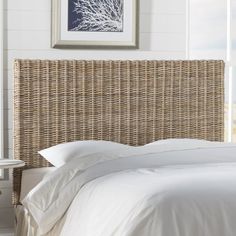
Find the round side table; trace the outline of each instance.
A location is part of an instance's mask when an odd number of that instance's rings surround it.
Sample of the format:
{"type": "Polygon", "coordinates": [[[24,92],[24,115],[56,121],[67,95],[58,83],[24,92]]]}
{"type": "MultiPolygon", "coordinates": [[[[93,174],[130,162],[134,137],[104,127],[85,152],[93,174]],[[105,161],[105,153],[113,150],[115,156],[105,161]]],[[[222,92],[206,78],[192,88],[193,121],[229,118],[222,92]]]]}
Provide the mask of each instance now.
{"type": "Polygon", "coordinates": [[[20,160],[6,159],[0,159],[0,169],[10,169],[22,167],[25,165],[24,161],[20,160]]]}
{"type": "MultiPolygon", "coordinates": [[[[10,169],[22,167],[25,165],[24,161],[20,160],[6,159],[0,159],[0,170],[3,169],[10,169]]],[[[2,192],[1,191],[0,189],[0,196],[2,192]]]]}

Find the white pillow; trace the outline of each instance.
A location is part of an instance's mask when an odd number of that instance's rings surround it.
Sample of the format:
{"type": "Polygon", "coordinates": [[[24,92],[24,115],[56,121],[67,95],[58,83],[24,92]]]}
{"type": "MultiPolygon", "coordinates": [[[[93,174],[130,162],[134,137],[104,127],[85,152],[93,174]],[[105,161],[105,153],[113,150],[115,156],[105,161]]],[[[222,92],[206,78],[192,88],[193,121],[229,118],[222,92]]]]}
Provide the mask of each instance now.
{"type": "Polygon", "coordinates": [[[123,151],[127,150],[131,148],[131,146],[126,145],[114,142],[106,141],[85,140],[87,141],[77,141],[59,144],[43,150],[39,151],[38,153],[42,156],[49,162],[56,167],[59,167],[65,164],[71,160],[75,158],[82,158],[88,156],[96,155],[101,157],[105,155],[110,155],[115,154],[116,151],[123,151]]]}
{"type": "Polygon", "coordinates": [[[192,144],[190,145],[195,144],[208,144],[213,142],[211,142],[206,140],[200,139],[191,139],[185,138],[183,139],[166,139],[155,141],[151,143],[145,145],[145,146],[158,145],[185,145],[192,144]]]}
{"type": "Polygon", "coordinates": [[[201,139],[191,139],[186,138],[182,139],[165,139],[157,141],[144,145],[144,148],[147,150],[158,152],[165,152],[182,150],[195,149],[202,148],[206,148],[213,147],[223,144],[220,142],[213,142],[201,139]]]}

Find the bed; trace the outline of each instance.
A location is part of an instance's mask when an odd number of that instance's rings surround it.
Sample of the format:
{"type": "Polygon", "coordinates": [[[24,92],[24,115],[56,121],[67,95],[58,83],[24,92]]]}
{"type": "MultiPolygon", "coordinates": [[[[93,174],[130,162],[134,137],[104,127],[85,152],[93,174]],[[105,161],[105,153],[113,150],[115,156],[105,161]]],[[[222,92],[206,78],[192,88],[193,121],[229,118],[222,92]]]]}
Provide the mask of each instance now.
{"type": "MultiPolygon", "coordinates": [[[[121,172],[125,175],[128,166],[140,164],[137,168],[144,176],[146,167],[149,171],[153,163],[153,147],[159,153],[161,147],[142,146],[157,140],[170,139],[193,139],[213,141],[223,141],[224,137],[224,62],[212,60],[204,61],[91,61],[69,60],[16,60],[14,67],[14,158],[23,160],[27,163],[24,169],[14,169],[14,184],[13,203],[16,207],[16,213],[18,220],[18,235],[22,228],[32,235],[39,235],[34,231],[35,223],[31,213],[25,212],[20,199],[23,170],[46,167],[50,168],[51,164],[39,155],[38,151],[61,143],[79,140],[103,140],[115,142],[142,149],[132,149],[132,155],[122,163],[115,159],[113,166],[100,165],[102,172],[120,167],[126,169],[114,169],[114,173],[121,172]],[[144,162],[139,153],[150,156],[144,162]],[[138,161],[133,163],[137,155],[138,161]]],[[[234,146],[222,147],[217,143],[213,143],[211,147],[195,143],[190,146],[191,150],[185,150],[186,156],[191,155],[189,164],[199,164],[195,153],[201,156],[211,156],[212,152],[220,154],[214,160],[206,158],[213,166],[208,166],[202,176],[215,170],[214,166],[222,162],[222,153],[229,153],[228,160],[233,167],[235,161],[229,149],[234,150],[234,146]]],[[[53,225],[42,231],[42,235],[52,235],[56,233],[62,235],[68,235],[70,229],[76,230],[70,224],[68,218],[77,215],[70,210],[82,199],[86,199],[85,189],[98,179],[102,181],[103,177],[98,174],[94,179],[83,183],[82,192],[77,189],[84,198],[74,197],[53,225]]],[[[140,221],[138,227],[125,231],[117,231],[111,234],[103,229],[91,232],[83,228],[83,235],[107,235],[151,235],[155,234],[144,227],[152,228],[150,223],[142,225],[144,221],[140,221]]],[[[163,153],[159,155],[164,164],[169,157],[165,157],[167,151],[184,151],[178,149],[178,143],[173,146],[167,141],[168,145],[162,147],[163,153]]],[[[112,175],[111,185],[123,188],[113,175],[107,172],[106,176],[112,175]]],[[[67,168],[73,168],[64,166],[59,176],[69,172],[67,168]]],[[[233,172],[226,164],[223,170],[233,172]]],[[[174,231],[167,233],[163,230],[165,236],[172,235],[174,231]]],[[[185,164],[186,158],[179,160],[181,164],[185,164]]],[[[168,171],[174,173],[179,171],[174,168],[168,171]]],[[[52,178],[57,178],[53,170],[52,178]]],[[[178,235],[188,235],[185,231],[178,235]]],[[[97,196],[103,198],[100,191],[97,196]]],[[[113,205],[107,207],[109,212],[113,205]]],[[[194,225],[189,228],[195,231],[194,225]]],[[[91,170],[93,175],[97,170],[91,170]]],[[[76,161],[73,165],[80,165],[76,161]]],[[[200,159],[206,164],[204,158],[200,159]]],[[[86,219],[85,215],[79,217],[86,219]]],[[[110,196],[111,200],[115,196],[110,196]]],[[[105,198],[107,203],[109,198],[105,198]]]]}

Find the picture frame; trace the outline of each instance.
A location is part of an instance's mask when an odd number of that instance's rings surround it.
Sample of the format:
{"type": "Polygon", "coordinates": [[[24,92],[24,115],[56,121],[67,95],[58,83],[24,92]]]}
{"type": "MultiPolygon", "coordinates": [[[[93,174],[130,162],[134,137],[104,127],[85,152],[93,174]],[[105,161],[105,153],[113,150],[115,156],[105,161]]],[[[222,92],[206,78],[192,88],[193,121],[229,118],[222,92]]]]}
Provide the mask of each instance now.
{"type": "Polygon", "coordinates": [[[52,48],[73,48],[88,49],[93,48],[116,49],[137,49],[139,42],[139,19],[138,15],[139,7],[139,0],[52,0],[52,13],[51,36],[51,44],[52,48]]]}

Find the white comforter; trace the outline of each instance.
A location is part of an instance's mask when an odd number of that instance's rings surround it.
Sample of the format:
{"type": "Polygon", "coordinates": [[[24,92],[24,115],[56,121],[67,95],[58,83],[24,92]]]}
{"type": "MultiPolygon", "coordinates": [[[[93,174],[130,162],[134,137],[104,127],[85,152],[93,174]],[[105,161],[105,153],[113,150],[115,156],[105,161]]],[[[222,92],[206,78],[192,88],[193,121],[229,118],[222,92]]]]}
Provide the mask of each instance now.
{"type": "Polygon", "coordinates": [[[41,182],[35,189],[30,192],[23,202],[35,222],[41,234],[68,236],[68,235],[79,236],[175,236],[236,236],[236,145],[223,145],[214,143],[207,145],[190,145],[186,148],[176,147],[145,146],[140,148],[134,148],[128,152],[117,154],[117,158],[94,164],[84,170],[80,160],[74,160],[55,171],[41,182]]]}

